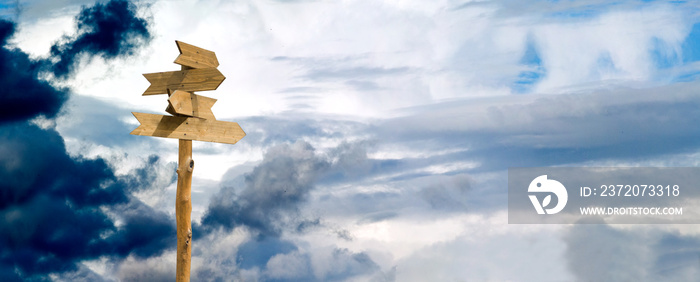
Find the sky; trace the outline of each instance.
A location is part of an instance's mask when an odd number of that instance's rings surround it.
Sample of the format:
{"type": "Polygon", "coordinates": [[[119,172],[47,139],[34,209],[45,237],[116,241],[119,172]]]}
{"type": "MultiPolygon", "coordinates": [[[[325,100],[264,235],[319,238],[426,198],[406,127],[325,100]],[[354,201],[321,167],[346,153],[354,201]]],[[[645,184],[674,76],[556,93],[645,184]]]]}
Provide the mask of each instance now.
{"type": "Polygon", "coordinates": [[[175,274],[175,209],[177,140],[129,135],[139,124],[130,112],[165,113],[166,95],[140,96],[150,83],[141,74],[177,70],[175,39],[216,52],[225,80],[217,90],[197,93],[219,100],[212,109],[218,120],[238,122],[248,135],[235,145],[194,142],[192,281],[691,281],[700,275],[700,229],[693,225],[534,225],[507,224],[507,168],[512,167],[577,166],[699,166],[700,152],[700,4],[693,1],[532,1],[266,0],[244,1],[196,0],[19,0],[0,0],[0,157],[0,243],[0,276],[6,281],[173,281],[175,274]]]}

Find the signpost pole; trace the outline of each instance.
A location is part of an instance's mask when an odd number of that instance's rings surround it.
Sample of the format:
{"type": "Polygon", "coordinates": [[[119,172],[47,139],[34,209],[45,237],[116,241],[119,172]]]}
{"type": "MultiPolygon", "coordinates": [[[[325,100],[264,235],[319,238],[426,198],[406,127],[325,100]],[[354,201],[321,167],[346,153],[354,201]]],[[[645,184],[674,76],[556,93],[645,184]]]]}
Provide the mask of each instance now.
{"type": "MultiPolygon", "coordinates": [[[[191,187],[194,164],[192,157],[192,140],[187,140],[179,139],[178,154],[178,167],[177,171],[178,179],[176,195],[176,218],[177,240],[176,280],[176,282],[190,282],[191,259],[192,241],[191,218],[192,203],[191,198],[191,187]]],[[[181,66],[181,70],[187,70],[192,68],[186,66],[181,66]]]]}
{"type": "Polygon", "coordinates": [[[192,140],[185,140],[179,139],[179,153],[177,174],[178,176],[176,202],[177,247],[176,276],[176,282],[186,282],[190,281],[190,271],[192,243],[191,218],[192,203],[191,198],[191,187],[194,164],[192,157],[192,140]]]}

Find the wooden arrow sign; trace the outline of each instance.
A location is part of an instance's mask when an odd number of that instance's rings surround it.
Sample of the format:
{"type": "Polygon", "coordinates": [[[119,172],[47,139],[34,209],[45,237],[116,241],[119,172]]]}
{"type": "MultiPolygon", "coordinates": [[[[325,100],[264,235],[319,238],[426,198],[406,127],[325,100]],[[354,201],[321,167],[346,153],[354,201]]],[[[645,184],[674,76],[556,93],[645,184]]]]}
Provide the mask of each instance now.
{"type": "Polygon", "coordinates": [[[235,144],[246,135],[237,122],[231,122],[210,120],[193,117],[168,116],[162,115],[132,112],[132,113],[141,124],[130,133],[136,135],[160,137],[211,142],[235,144]]]}
{"type": "Polygon", "coordinates": [[[211,108],[217,100],[212,98],[207,97],[180,90],[173,91],[168,99],[169,105],[166,112],[176,115],[180,115],[197,117],[207,119],[215,120],[215,117],[211,109],[211,108]]]}
{"type": "Polygon", "coordinates": [[[176,40],[177,46],[181,54],[177,57],[174,63],[193,68],[215,68],[219,66],[219,63],[214,52],[204,49],[182,42],[176,40]]]}
{"type": "Polygon", "coordinates": [[[192,69],[177,71],[144,74],[144,76],[151,84],[143,94],[146,95],[167,94],[168,90],[199,91],[215,90],[223,82],[225,78],[222,73],[215,68],[205,68],[201,69],[192,69]]]}

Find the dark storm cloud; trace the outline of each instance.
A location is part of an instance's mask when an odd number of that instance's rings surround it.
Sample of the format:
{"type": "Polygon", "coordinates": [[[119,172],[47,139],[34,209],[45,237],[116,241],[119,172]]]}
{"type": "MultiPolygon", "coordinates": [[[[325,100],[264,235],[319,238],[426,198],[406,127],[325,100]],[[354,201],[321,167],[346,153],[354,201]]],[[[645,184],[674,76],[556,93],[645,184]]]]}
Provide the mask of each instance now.
{"type": "Polygon", "coordinates": [[[202,220],[202,225],[206,228],[224,227],[225,229],[230,230],[239,225],[245,225],[259,231],[265,235],[279,236],[283,224],[286,218],[294,215],[298,208],[298,204],[306,200],[310,191],[321,174],[328,170],[330,163],[326,160],[316,155],[315,150],[311,145],[305,142],[300,141],[292,145],[284,144],[270,148],[265,155],[261,164],[254,168],[252,172],[245,177],[245,187],[240,192],[236,192],[234,187],[224,186],[211,201],[210,205],[202,220]]]}
{"type": "Polygon", "coordinates": [[[50,68],[57,77],[64,77],[72,72],[81,55],[100,56],[106,59],[110,59],[121,56],[132,55],[135,49],[146,43],[151,37],[146,20],[137,16],[136,6],[129,1],[121,0],[112,0],[105,3],[98,3],[91,7],[84,7],[76,18],[77,24],[77,35],[72,37],[65,37],[50,48],[52,58],[57,60],[50,68]]]}
{"type": "Polygon", "coordinates": [[[133,53],[137,43],[149,37],[145,20],[135,17],[133,3],[119,0],[84,8],[78,17],[78,35],[74,38],[64,38],[62,43],[51,48],[53,58],[33,60],[20,50],[7,48],[7,41],[15,32],[13,23],[0,21],[0,79],[4,86],[0,92],[0,174],[4,181],[0,185],[0,274],[4,281],[23,280],[49,280],[48,273],[69,279],[82,279],[99,280],[99,276],[83,266],[82,261],[99,258],[118,260],[130,255],[141,258],[156,255],[173,246],[175,233],[174,222],[169,215],[154,210],[134,197],[132,193],[151,187],[150,182],[158,176],[157,170],[173,165],[164,163],[154,156],[150,158],[144,167],[133,170],[126,175],[118,176],[103,158],[88,159],[71,157],[66,150],[64,140],[54,128],[37,126],[29,120],[38,116],[54,119],[68,98],[69,90],[55,87],[40,78],[43,71],[50,70],[59,78],[70,74],[78,56],[101,56],[108,59],[133,53]]]}
{"type": "Polygon", "coordinates": [[[122,258],[130,254],[140,257],[155,255],[172,246],[172,239],[175,234],[172,217],[156,211],[129,195],[154,177],[154,168],[164,165],[154,156],[146,166],[132,172],[127,176],[118,178],[103,159],[74,159],[67,154],[61,136],[52,129],[44,129],[25,123],[17,122],[4,124],[0,131],[0,142],[3,152],[0,156],[0,177],[10,180],[0,184],[0,249],[0,262],[3,266],[16,268],[17,274],[23,278],[32,278],[36,275],[77,271],[79,261],[102,257],[122,258]],[[112,218],[105,213],[105,208],[115,214],[118,218],[112,218]],[[114,220],[119,220],[124,223],[117,226],[114,220]]]}
{"type": "Polygon", "coordinates": [[[56,116],[69,94],[67,89],[53,87],[46,81],[39,79],[41,72],[48,69],[55,75],[59,77],[65,77],[71,73],[78,59],[82,57],[89,58],[93,56],[100,56],[106,59],[133,54],[134,50],[150,39],[147,21],[136,16],[136,8],[131,2],[120,0],[113,0],[103,4],[99,3],[92,7],[84,7],[76,19],[78,31],[76,37],[65,37],[51,48],[51,57],[47,59],[31,60],[28,55],[17,49],[10,49],[6,46],[8,40],[15,32],[14,24],[0,19],[0,46],[5,47],[0,50],[0,82],[3,86],[0,92],[0,122],[27,119],[40,115],[50,118],[56,116]]]}
{"type": "Polygon", "coordinates": [[[0,19],[0,48],[0,63],[0,84],[4,86],[0,88],[0,122],[14,121],[32,118],[38,115],[43,115],[50,118],[55,116],[59,111],[62,105],[68,98],[68,89],[54,88],[49,83],[38,78],[39,74],[44,62],[31,60],[28,55],[19,50],[6,47],[7,41],[15,32],[14,24],[0,19]]]}

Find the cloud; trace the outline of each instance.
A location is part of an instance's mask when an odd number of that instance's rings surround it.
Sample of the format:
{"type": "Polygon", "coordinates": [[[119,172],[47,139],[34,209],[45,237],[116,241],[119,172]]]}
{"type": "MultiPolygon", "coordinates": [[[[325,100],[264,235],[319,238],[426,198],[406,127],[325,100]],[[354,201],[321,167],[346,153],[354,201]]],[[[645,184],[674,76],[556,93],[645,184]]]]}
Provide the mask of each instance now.
{"type": "Polygon", "coordinates": [[[43,115],[49,118],[55,117],[62,105],[68,98],[68,90],[51,86],[49,82],[39,79],[39,75],[43,62],[31,60],[28,55],[19,50],[7,47],[8,40],[15,32],[14,24],[0,19],[0,46],[5,47],[0,49],[0,82],[3,86],[0,92],[1,103],[0,104],[0,122],[17,121],[32,118],[38,115],[43,115]]]}
{"type": "Polygon", "coordinates": [[[313,253],[290,252],[290,253],[274,255],[267,263],[263,275],[270,281],[341,281],[350,277],[354,277],[374,273],[379,270],[379,266],[364,253],[353,253],[346,249],[335,249],[326,249],[313,253]]]}
{"type": "Polygon", "coordinates": [[[620,231],[604,225],[596,226],[585,226],[581,225],[572,227],[568,232],[565,238],[567,245],[566,259],[573,274],[583,281],[589,281],[600,279],[615,281],[625,281],[629,280],[640,281],[645,281],[648,276],[646,268],[650,263],[645,240],[631,232],[620,231]]]}
{"type": "Polygon", "coordinates": [[[598,281],[602,280],[615,281],[690,281],[696,278],[700,271],[698,267],[700,247],[700,239],[695,235],[685,235],[673,230],[666,231],[657,229],[640,228],[620,229],[607,225],[574,225],[565,232],[564,241],[567,245],[565,256],[569,269],[581,281],[598,281]]]}
{"type": "Polygon", "coordinates": [[[457,175],[446,184],[440,183],[436,183],[424,188],[420,192],[420,197],[430,204],[431,207],[435,209],[456,210],[465,211],[467,207],[466,200],[465,202],[467,192],[471,189],[471,180],[465,175],[457,175]]]}
{"type": "Polygon", "coordinates": [[[143,187],[139,186],[152,178],[152,168],[163,165],[155,159],[151,162],[152,167],[144,167],[124,177],[115,176],[112,170],[103,159],[74,159],[67,154],[62,139],[57,132],[26,123],[3,124],[0,136],[4,153],[0,158],[0,176],[9,180],[0,185],[3,192],[0,198],[0,244],[5,251],[0,256],[0,264],[16,268],[19,276],[25,278],[57,272],[75,271],[80,261],[104,256],[119,258],[129,255],[146,256],[157,254],[174,245],[171,239],[175,236],[174,222],[170,216],[152,209],[129,194],[143,187]]]}
{"type": "Polygon", "coordinates": [[[128,256],[145,257],[157,255],[174,246],[175,229],[173,217],[155,210],[137,199],[133,194],[152,187],[149,182],[159,177],[159,167],[171,167],[153,155],[145,166],[117,175],[104,158],[71,157],[66,150],[64,141],[50,121],[56,117],[69,95],[69,89],[55,87],[42,79],[42,68],[49,67],[60,77],[70,74],[77,55],[93,56],[98,55],[108,58],[130,54],[137,46],[132,39],[143,39],[148,33],[144,20],[133,16],[133,3],[122,1],[112,1],[84,8],[78,18],[79,37],[67,39],[52,54],[59,57],[58,65],[53,65],[50,60],[33,60],[20,50],[7,48],[7,40],[14,34],[14,24],[0,20],[0,42],[4,48],[0,50],[0,81],[7,85],[0,92],[2,103],[0,118],[0,177],[7,180],[0,184],[0,255],[0,271],[4,278],[12,280],[41,280],[51,273],[67,279],[94,279],[97,275],[81,263],[101,257],[118,261],[128,256]],[[122,21],[127,24],[127,28],[112,26],[122,21]],[[31,121],[38,116],[49,122],[31,121]],[[128,24],[131,20],[140,24],[128,24]]]}
{"type": "Polygon", "coordinates": [[[78,59],[100,56],[106,59],[111,59],[116,57],[132,55],[135,49],[144,45],[151,37],[146,20],[137,16],[135,5],[129,1],[113,0],[103,4],[99,2],[92,7],[84,7],[76,18],[78,33],[74,37],[65,36],[51,48],[51,56],[46,59],[31,59],[22,51],[8,47],[8,41],[15,32],[15,25],[0,18],[0,47],[0,58],[3,62],[0,67],[3,74],[0,79],[4,86],[0,92],[3,102],[0,106],[0,121],[27,119],[41,114],[51,119],[56,116],[64,102],[68,99],[69,89],[52,86],[48,81],[41,79],[44,75],[43,71],[48,69],[58,77],[65,77],[73,72],[78,59]]]}
{"type": "Polygon", "coordinates": [[[455,147],[464,149],[454,153],[431,157],[421,160],[428,163],[445,162],[459,160],[472,160],[480,165],[466,171],[485,171],[500,170],[516,166],[545,166],[604,160],[642,160],[665,155],[691,152],[698,149],[696,141],[700,134],[694,121],[700,119],[695,109],[700,102],[694,92],[699,82],[690,82],[640,89],[618,88],[560,95],[507,97],[435,104],[414,109],[402,117],[386,120],[373,128],[377,138],[384,141],[413,146],[420,144],[424,149],[455,147]]]}
{"type": "Polygon", "coordinates": [[[276,255],[269,260],[266,265],[266,275],[272,280],[278,279],[291,280],[304,280],[309,281],[313,276],[310,268],[309,270],[310,261],[308,256],[305,256],[297,252],[276,255]]]}
{"type": "Polygon", "coordinates": [[[354,252],[347,249],[330,246],[305,248],[303,244],[298,244],[282,239],[271,237],[260,239],[252,238],[234,247],[222,242],[231,241],[232,232],[228,235],[217,234],[216,238],[207,238],[194,243],[200,251],[194,255],[193,260],[203,259],[204,263],[193,267],[192,277],[197,279],[210,281],[231,279],[265,281],[344,281],[351,279],[367,280],[361,277],[383,275],[379,266],[364,252],[354,252]]]}
{"type": "Polygon", "coordinates": [[[106,59],[110,59],[122,56],[133,55],[135,49],[147,43],[151,38],[147,20],[137,16],[136,6],[132,2],[124,0],[111,0],[105,3],[97,3],[91,7],[84,7],[76,18],[77,34],[73,36],[65,36],[58,42],[51,47],[51,59],[58,60],[49,66],[57,77],[64,77],[72,73],[81,55],[100,56],[106,59]]]}
{"type": "MultiPolygon", "coordinates": [[[[564,264],[560,263],[566,256],[562,247],[563,243],[557,238],[559,232],[551,232],[552,229],[546,230],[532,231],[538,229],[509,228],[498,231],[492,229],[498,229],[508,224],[489,222],[485,228],[493,230],[485,234],[475,230],[480,224],[476,222],[470,222],[467,233],[456,238],[428,244],[396,262],[396,281],[458,281],[467,277],[476,281],[575,281],[564,264]],[[504,235],[502,230],[508,230],[504,235]]],[[[610,279],[603,279],[607,281],[618,281],[610,279]]]]}
{"type": "Polygon", "coordinates": [[[361,122],[349,120],[338,120],[331,117],[320,117],[291,114],[289,115],[259,116],[248,117],[240,119],[239,123],[244,126],[247,134],[245,138],[241,142],[253,144],[259,144],[266,147],[275,145],[281,143],[292,143],[298,140],[307,140],[310,142],[318,142],[319,139],[340,139],[347,138],[361,134],[366,129],[367,125],[361,122]]]}
{"type": "MultiPolygon", "coordinates": [[[[176,257],[176,250],[167,251],[158,256],[152,256],[146,259],[140,259],[133,256],[130,256],[120,262],[114,274],[118,281],[150,281],[159,282],[174,281],[176,278],[176,263],[174,257],[176,257]]],[[[101,277],[101,279],[105,279],[108,277],[101,277]]]]}
{"type": "Polygon", "coordinates": [[[56,120],[56,126],[58,131],[64,136],[112,148],[125,148],[151,141],[153,146],[157,146],[157,142],[155,138],[145,138],[128,134],[124,134],[133,130],[135,126],[124,121],[133,119],[133,115],[128,111],[116,105],[113,101],[80,95],[72,95],[63,105],[63,109],[67,114],[58,116],[56,120]]]}
{"type": "Polygon", "coordinates": [[[316,155],[315,150],[311,145],[302,140],[292,145],[284,144],[270,148],[265,155],[261,164],[254,168],[252,172],[245,177],[245,187],[240,192],[236,192],[234,187],[223,187],[217,195],[212,198],[209,207],[202,220],[202,225],[206,228],[214,228],[221,227],[230,230],[239,225],[245,225],[255,229],[267,236],[280,236],[282,226],[289,217],[293,217],[298,208],[298,204],[306,200],[315,182],[321,174],[329,168],[330,163],[316,155]]]}
{"type": "Polygon", "coordinates": [[[246,226],[266,236],[279,237],[284,229],[300,231],[318,224],[318,220],[300,218],[298,214],[300,205],[306,203],[312,190],[319,184],[325,185],[347,181],[351,181],[365,177],[372,172],[372,164],[367,157],[366,142],[344,142],[324,152],[319,152],[310,144],[304,141],[298,141],[293,144],[284,143],[269,147],[262,161],[249,172],[245,174],[243,183],[237,182],[233,179],[223,183],[218,193],[213,196],[201,222],[205,232],[220,228],[231,230],[238,226],[246,226]],[[243,187],[236,187],[242,183],[243,187]]]}
{"type": "MultiPolygon", "coordinates": [[[[93,271],[87,267],[83,265],[79,265],[78,270],[76,271],[57,274],[54,280],[63,281],[110,281],[103,277],[93,271]]],[[[41,281],[39,277],[33,280],[36,281],[41,281]]],[[[52,281],[47,279],[46,279],[46,281],[52,281]]]]}
{"type": "Polygon", "coordinates": [[[225,255],[225,259],[216,254],[204,253],[198,255],[215,265],[206,264],[196,270],[196,274],[200,279],[211,280],[228,275],[242,276],[251,275],[266,281],[318,281],[339,280],[366,275],[374,274],[381,269],[367,254],[330,246],[326,248],[309,250],[297,242],[284,239],[286,235],[301,234],[319,227],[326,228],[319,218],[308,219],[301,209],[308,203],[312,191],[321,183],[333,183],[365,176],[369,170],[367,166],[366,143],[342,143],[336,147],[320,152],[307,142],[299,141],[293,144],[285,143],[269,147],[261,162],[245,175],[242,188],[224,182],[219,192],[213,196],[201,222],[201,228],[195,228],[195,244],[207,249],[213,245],[211,235],[221,237],[221,232],[233,234],[242,228],[250,232],[250,237],[225,255]]]}

